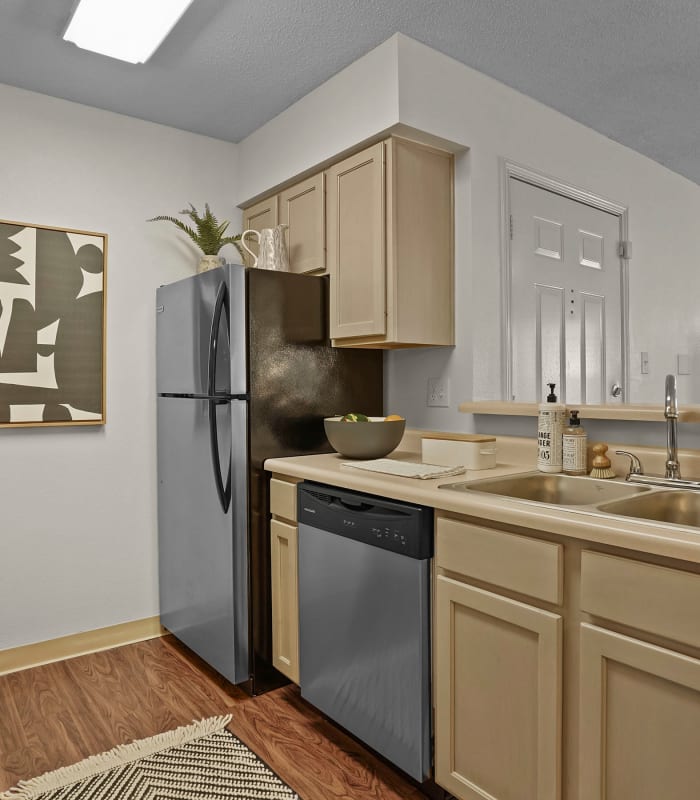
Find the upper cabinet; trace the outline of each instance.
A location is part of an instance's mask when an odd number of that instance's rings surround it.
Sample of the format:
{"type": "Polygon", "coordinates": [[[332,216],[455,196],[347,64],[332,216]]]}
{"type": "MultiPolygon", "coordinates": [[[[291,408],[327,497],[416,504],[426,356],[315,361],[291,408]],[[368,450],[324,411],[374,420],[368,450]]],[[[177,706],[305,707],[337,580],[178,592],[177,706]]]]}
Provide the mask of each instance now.
{"type": "Polygon", "coordinates": [[[387,338],[385,209],[386,203],[385,180],[385,143],[379,143],[327,169],[328,262],[331,279],[330,319],[331,336],[335,341],[360,337],[387,338]]]}
{"type": "Polygon", "coordinates": [[[346,158],[244,210],[244,230],[287,224],[286,236],[291,272],[330,275],[330,336],[336,347],[390,348],[454,344],[454,263],[453,154],[403,138],[391,137],[346,158]]]}
{"type": "Polygon", "coordinates": [[[298,273],[323,273],[326,269],[325,218],[325,200],[324,193],[325,177],[323,173],[319,173],[284,190],[279,193],[279,222],[288,226],[285,232],[290,265],[290,271],[298,273]]]}
{"type": "Polygon", "coordinates": [[[448,345],[454,344],[453,251],[453,156],[449,153],[407,140],[393,137],[368,148],[330,167],[326,172],[327,244],[328,271],[331,279],[330,330],[335,346],[390,348],[394,347],[448,345]]]}
{"type": "MultiPolygon", "coordinates": [[[[287,225],[285,236],[291,272],[322,274],[326,271],[324,173],[319,173],[251,206],[244,210],[243,220],[244,230],[253,229],[258,231],[281,224],[287,225]]],[[[246,244],[257,254],[257,244],[252,237],[246,240],[246,244]]],[[[246,255],[246,266],[252,266],[252,259],[246,255]]]]}
{"type": "MultiPolygon", "coordinates": [[[[278,223],[278,200],[277,195],[267,198],[244,210],[243,217],[243,232],[251,229],[259,231],[265,228],[270,228],[275,227],[278,223]]],[[[246,244],[257,256],[258,250],[258,244],[252,236],[246,239],[246,244]]],[[[244,258],[245,266],[252,267],[252,257],[246,252],[244,258]]]]}

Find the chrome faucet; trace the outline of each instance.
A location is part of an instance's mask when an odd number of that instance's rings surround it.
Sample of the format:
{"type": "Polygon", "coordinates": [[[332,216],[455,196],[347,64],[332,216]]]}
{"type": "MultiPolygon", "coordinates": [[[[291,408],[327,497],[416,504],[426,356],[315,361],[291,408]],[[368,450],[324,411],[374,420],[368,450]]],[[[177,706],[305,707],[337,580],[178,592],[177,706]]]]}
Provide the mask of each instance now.
{"type": "Polygon", "coordinates": [[[679,416],[678,410],[676,377],[672,374],[666,375],[665,391],[664,416],[667,422],[667,457],[665,467],[665,477],[668,479],[681,479],[680,465],[678,459],[677,421],[679,416]]]}
{"type": "Polygon", "coordinates": [[[631,460],[626,480],[635,483],[674,488],[684,488],[696,490],[700,490],[700,481],[682,479],[678,455],[678,447],[677,424],[679,416],[677,397],[676,375],[670,374],[666,376],[665,388],[664,416],[667,423],[667,452],[664,477],[644,474],[641,462],[637,456],[627,451],[618,450],[615,454],[628,456],[631,460]]]}

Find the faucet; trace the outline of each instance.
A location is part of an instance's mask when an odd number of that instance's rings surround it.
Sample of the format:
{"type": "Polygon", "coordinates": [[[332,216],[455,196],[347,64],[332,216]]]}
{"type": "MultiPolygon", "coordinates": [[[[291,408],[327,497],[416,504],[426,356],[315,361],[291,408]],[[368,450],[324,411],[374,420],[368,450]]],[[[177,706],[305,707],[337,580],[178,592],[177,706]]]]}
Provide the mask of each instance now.
{"type": "Polygon", "coordinates": [[[681,479],[680,465],[678,461],[677,446],[677,423],[679,415],[678,411],[676,377],[672,374],[666,375],[665,386],[665,393],[664,414],[667,424],[667,457],[665,467],[665,478],[670,479],[681,479]]]}
{"type": "Polygon", "coordinates": [[[676,488],[682,488],[700,490],[700,481],[682,479],[678,457],[678,447],[677,424],[679,416],[678,408],[676,379],[675,375],[670,374],[666,376],[665,388],[664,416],[667,423],[667,452],[664,477],[644,474],[640,459],[635,455],[627,451],[617,450],[615,454],[628,456],[631,460],[626,480],[635,483],[676,488]]]}

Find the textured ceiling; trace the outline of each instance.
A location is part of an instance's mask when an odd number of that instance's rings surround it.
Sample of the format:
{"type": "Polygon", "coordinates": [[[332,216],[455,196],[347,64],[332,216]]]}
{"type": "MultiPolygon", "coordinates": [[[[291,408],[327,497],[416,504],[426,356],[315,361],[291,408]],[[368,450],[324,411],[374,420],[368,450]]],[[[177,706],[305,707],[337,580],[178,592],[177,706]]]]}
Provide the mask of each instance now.
{"type": "Polygon", "coordinates": [[[75,0],[2,0],[0,7],[0,82],[231,141],[240,140],[351,62],[399,31],[499,80],[700,183],[700,3],[696,0],[341,0],[196,0],[147,65],[130,65],[78,49],[60,39],[75,0]]]}

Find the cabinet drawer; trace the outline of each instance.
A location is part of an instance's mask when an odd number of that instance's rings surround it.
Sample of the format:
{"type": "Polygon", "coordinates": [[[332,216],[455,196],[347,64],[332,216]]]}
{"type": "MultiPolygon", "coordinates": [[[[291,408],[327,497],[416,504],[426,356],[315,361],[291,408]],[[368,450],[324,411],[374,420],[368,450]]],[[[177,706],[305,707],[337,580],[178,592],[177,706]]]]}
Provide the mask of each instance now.
{"type": "Polygon", "coordinates": [[[583,551],[581,569],[581,608],[590,614],[696,647],[700,647],[700,623],[697,618],[700,605],[700,575],[684,571],[591,551],[583,551]]]}
{"type": "Polygon", "coordinates": [[[563,547],[557,544],[440,517],[437,522],[436,562],[438,567],[551,603],[562,604],[563,547]]]}
{"type": "Polygon", "coordinates": [[[284,518],[293,522],[297,522],[297,482],[286,481],[276,478],[271,478],[270,483],[270,513],[275,516],[284,518]]]}

